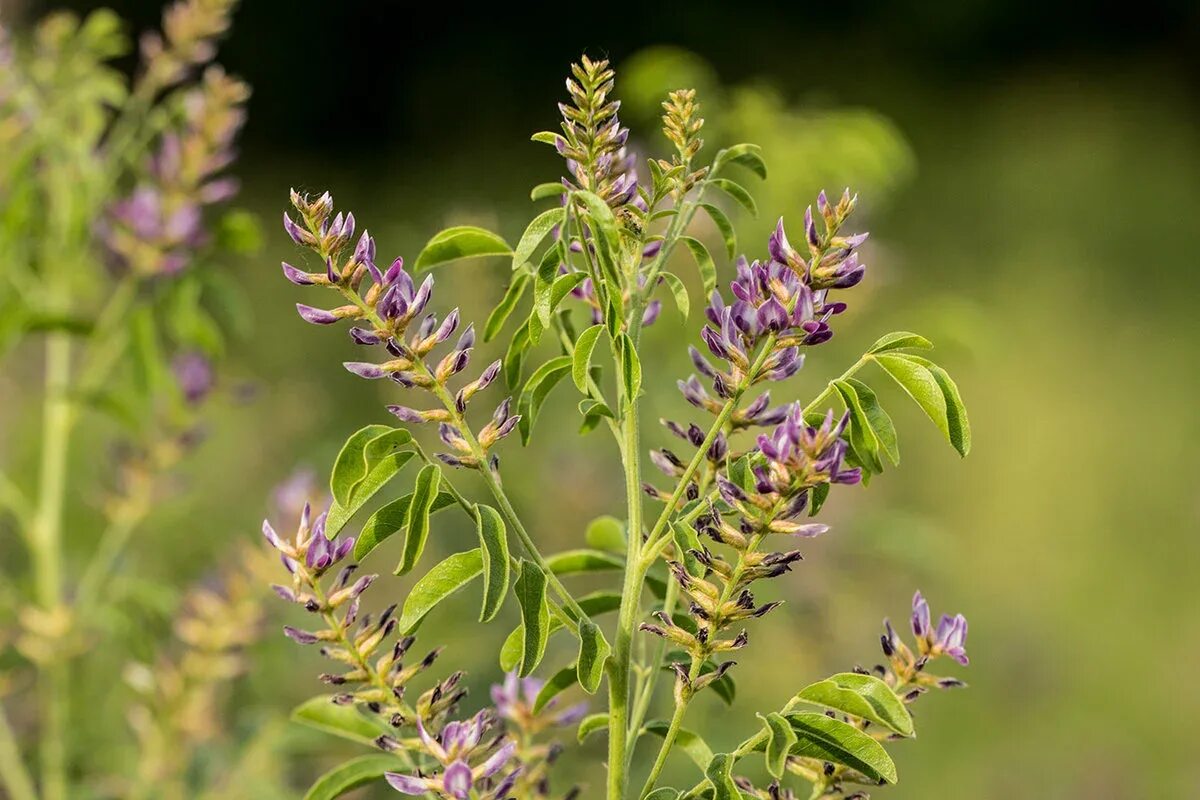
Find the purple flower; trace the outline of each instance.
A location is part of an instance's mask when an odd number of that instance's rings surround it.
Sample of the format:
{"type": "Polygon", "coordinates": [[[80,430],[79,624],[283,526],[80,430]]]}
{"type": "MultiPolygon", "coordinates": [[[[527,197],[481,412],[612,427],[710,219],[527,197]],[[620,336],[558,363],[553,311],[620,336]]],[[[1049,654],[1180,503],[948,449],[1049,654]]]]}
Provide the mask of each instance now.
{"type": "Polygon", "coordinates": [[[506,674],[504,683],[491,685],[490,695],[498,715],[528,733],[535,733],[551,727],[568,726],[575,724],[586,715],[588,706],[585,701],[562,709],[558,708],[557,698],[550,700],[536,715],[533,710],[537,697],[544,685],[544,681],[534,677],[520,678],[514,670],[506,674]]]}
{"type": "Polygon", "coordinates": [[[970,663],[965,649],[968,627],[967,619],[961,614],[954,615],[942,614],[935,629],[932,625],[930,607],[921,592],[917,591],[913,597],[911,622],[913,633],[921,653],[931,657],[945,655],[965,666],[970,663]]]}
{"type": "Polygon", "coordinates": [[[495,742],[483,742],[483,736],[493,724],[491,713],[485,709],[468,720],[448,722],[437,737],[431,735],[421,719],[416,720],[417,733],[423,750],[444,767],[441,773],[428,776],[386,772],[385,778],[392,787],[403,794],[420,795],[432,792],[440,796],[467,800],[475,789],[481,797],[487,800],[504,800],[516,779],[520,766],[513,770],[493,788],[474,789],[480,782],[488,782],[510,762],[516,750],[516,743],[511,740],[501,740],[498,748],[491,752],[495,742]]]}

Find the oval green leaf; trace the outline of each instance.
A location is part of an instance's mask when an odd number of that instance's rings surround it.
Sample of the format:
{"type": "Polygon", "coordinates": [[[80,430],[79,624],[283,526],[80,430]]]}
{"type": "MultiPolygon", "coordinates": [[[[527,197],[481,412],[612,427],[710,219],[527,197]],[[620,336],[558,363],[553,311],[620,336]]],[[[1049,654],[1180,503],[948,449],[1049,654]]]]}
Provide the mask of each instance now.
{"type": "Polygon", "coordinates": [[[502,299],[490,314],[486,322],[482,339],[486,342],[492,341],[499,333],[519,302],[529,284],[532,279],[528,272],[520,272],[515,275],[509,284],[502,299]]]}
{"type": "Polygon", "coordinates": [[[376,739],[382,735],[391,735],[395,732],[378,717],[364,715],[355,705],[340,705],[333,702],[334,695],[323,695],[311,698],[293,709],[290,716],[293,721],[321,731],[373,747],[376,739]]]}
{"type": "Polygon", "coordinates": [[[717,276],[715,264],[706,246],[701,242],[693,237],[683,236],[679,239],[687,246],[697,264],[706,297],[715,289],[717,276]]]}
{"type": "Polygon", "coordinates": [[[901,349],[933,349],[933,344],[928,339],[915,333],[903,331],[889,333],[881,337],[866,351],[872,354],[901,349]]]}
{"type": "MultiPolygon", "coordinates": [[[[699,735],[686,728],[680,728],[677,734],[675,746],[684,751],[699,768],[704,770],[714,758],[711,748],[699,735]]],[[[643,731],[665,738],[669,726],[667,722],[662,720],[656,720],[646,723],[643,731]]]]}
{"type": "Polygon", "coordinates": [[[404,769],[404,764],[394,755],[377,754],[357,757],[334,768],[317,779],[304,796],[304,800],[333,800],[355,789],[383,778],[384,773],[404,769]]]}
{"type": "Polygon", "coordinates": [[[764,716],[760,714],[769,737],[767,743],[765,753],[765,761],[768,772],[776,779],[781,779],[784,773],[787,758],[798,740],[795,732],[785,718],[778,713],[773,712],[764,716]]]}
{"type": "Polygon", "coordinates": [[[718,168],[727,164],[738,164],[749,169],[763,179],[767,179],[767,169],[762,156],[762,150],[759,145],[750,143],[741,143],[722,150],[717,156],[715,166],[718,168]]]}
{"type": "Polygon", "coordinates": [[[510,255],[512,251],[504,239],[494,233],[475,226],[456,226],[444,230],[432,237],[414,261],[413,272],[419,272],[459,260],[490,256],[510,255]]]}
{"type": "Polygon", "coordinates": [[[887,684],[874,676],[855,673],[840,673],[806,687],[797,695],[799,699],[856,717],[882,726],[902,736],[909,737],[914,735],[913,721],[907,707],[887,684]]]}
{"type": "Polygon", "coordinates": [[[842,764],[856,770],[871,779],[895,783],[897,776],[894,763],[882,746],[875,739],[849,724],[822,714],[807,712],[786,715],[797,736],[798,742],[791,754],[842,764]]]}
{"type": "Polygon", "coordinates": [[[599,338],[606,328],[601,324],[597,324],[583,331],[575,342],[575,348],[572,361],[572,378],[579,391],[586,393],[591,357],[599,338]]]}
{"type": "Polygon", "coordinates": [[[453,554],[432,568],[416,583],[405,599],[397,627],[402,634],[411,633],[423,619],[436,605],[464,587],[482,572],[483,568],[481,551],[477,548],[467,551],[453,554]]]}
{"type": "Polygon", "coordinates": [[[414,568],[422,555],[430,529],[430,517],[434,500],[438,494],[441,477],[441,471],[437,464],[427,464],[418,474],[410,503],[407,510],[405,542],[401,560],[393,573],[399,575],[405,574],[414,568]]]}
{"type": "Polygon", "coordinates": [[[519,575],[514,585],[514,590],[521,610],[522,622],[522,648],[518,672],[523,677],[528,676],[539,664],[544,654],[549,631],[549,613],[546,603],[546,576],[536,564],[523,560],[520,563],[519,575]]]}
{"type": "Polygon", "coordinates": [[[542,212],[533,219],[525,229],[517,246],[513,252],[512,267],[515,270],[528,263],[533,254],[541,243],[555,227],[563,223],[565,211],[565,207],[556,207],[542,212]]]}
{"type": "Polygon", "coordinates": [[[532,710],[534,714],[540,713],[555,697],[577,683],[577,668],[573,665],[557,671],[543,686],[536,697],[532,710]]]}
{"type": "MultiPolygon", "coordinates": [[[[409,493],[384,505],[368,518],[355,542],[354,557],[358,562],[362,560],[384,541],[399,531],[404,529],[408,521],[408,511],[413,495],[409,493]]],[[[429,508],[431,514],[456,503],[454,496],[447,492],[440,491],[429,508]]]]}
{"type": "Polygon", "coordinates": [[[610,647],[599,627],[593,621],[585,620],[579,626],[580,647],[577,663],[577,674],[579,683],[586,693],[593,694],[597,691],[603,676],[604,664],[610,652],[610,647]]]}
{"type": "Polygon", "coordinates": [[[480,622],[487,622],[493,619],[501,608],[509,584],[510,560],[505,522],[497,510],[487,505],[479,504],[475,506],[477,531],[483,556],[484,582],[480,622]]]}

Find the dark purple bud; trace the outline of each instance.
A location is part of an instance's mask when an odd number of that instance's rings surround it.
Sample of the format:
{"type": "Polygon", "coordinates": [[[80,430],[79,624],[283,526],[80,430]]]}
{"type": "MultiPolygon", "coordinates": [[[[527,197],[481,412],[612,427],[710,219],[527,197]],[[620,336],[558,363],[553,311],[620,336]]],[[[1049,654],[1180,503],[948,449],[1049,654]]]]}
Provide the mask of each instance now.
{"type": "Polygon", "coordinates": [[[419,411],[411,408],[399,405],[387,405],[387,410],[402,421],[417,424],[422,423],[426,421],[419,411]]]}
{"type": "Polygon", "coordinates": [[[306,244],[306,232],[301,229],[291,218],[287,212],[283,213],[283,222],[285,230],[293,241],[297,244],[306,244]]]}
{"type": "Polygon", "coordinates": [[[335,269],[332,257],[331,256],[326,258],[325,264],[326,268],[326,276],[331,284],[337,284],[341,277],[335,269]]]}
{"type": "Polygon", "coordinates": [[[387,373],[382,367],[376,364],[368,362],[344,362],[343,365],[346,370],[360,377],[368,379],[377,379],[385,377],[387,373]]]}
{"type": "Polygon", "coordinates": [[[804,219],[805,233],[808,244],[811,250],[815,252],[820,249],[820,242],[815,225],[811,206],[806,208],[804,219]]]}
{"type": "Polygon", "coordinates": [[[650,302],[643,313],[642,324],[645,328],[654,324],[660,314],[662,306],[661,301],[655,300],[650,302]]]}
{"type": "Polygon", "coordinates": [[[459,323],[460,316],[458,308],[454,308],[447,315],[435,333],[435,340],[439,343],[445,342],[453,333],[456,330],[459,323]]]}
{"type": "Polygon", "coordinates": [[[302,319],[312,324],[327,325],[338,322],[338,317],[329,311],[315,308],[310,306],[297,303],[296,308],[302,319]]]}
{"type": "Polygon", "coordinates": [[[349,331],[349,335],[354,342],[361,345],[377,345],[382,341],[380,336],[371,330],[359,327],[352,327],[349,331]]]}
{"type": "Polygon", "coordinates": [[[312,277],[307,273],[294,267],[286,262],[281,262],[282,271],[286,279],[297,285],[305,286],[314,284],[312,277]]]}
{"type": "Polygon", "coordinates": [[[320,639],[316,634],[298,629],[291,626],[284,626],[283,630],[286,636],[299,644],[308,645],[317,643],[320,639]]]}

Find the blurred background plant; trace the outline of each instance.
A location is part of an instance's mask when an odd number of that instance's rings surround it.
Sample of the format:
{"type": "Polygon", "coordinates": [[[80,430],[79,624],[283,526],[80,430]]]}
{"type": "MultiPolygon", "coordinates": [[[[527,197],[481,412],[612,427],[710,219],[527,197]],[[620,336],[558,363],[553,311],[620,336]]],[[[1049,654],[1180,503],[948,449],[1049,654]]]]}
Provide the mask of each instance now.
{"type": "Polygon", "coordinates": [[[231,299],[239,290],[224,267],[256,247],[257,229],[249,213],[227,208],[239,185],[228,173],[250,89],[212,63],[216,41],[228,28],[233,4],[224,0],[183,0],[165,10],[161,31],[143,34],[132,80],[115,63],[129,51],[126,27],[112,11],[54,12],[20,35],[0,27],[0,253],[0,353],[10,356],[3,405],[31,421],[0,463],[0,507],[4,515],[5,649],[2,660],[6,694],[0,732],[0,781],[13,799],[80,797],[79,784],[113,785],[112,795],[196,796],[183,786],[197,745],[226,733],[215,718],[215,690],[238,672],[237,651],[251,641],[259,622],[252,578],[228,570],[220,576],[221,588],[193,589],[177,610],[175,594],[131,569],[131,544],[148,516],[175,493],[174,471],[204,438],[200,423],[206,408],[236,395],[218,383],[215,363],[241,323],[231,299]],[[129,714],[137,739],[127,735],[126,759],[138,751],[138,769],[128,769],[85,735],[92,691],[112,692],[119,661],[138,655],[127,646],[136,630],[138,648],[164,651],[152,667],[127,671],[146,701],[129,714]],[[29,357],[42,365],[41,385],[17,366],[29,357]]]}
{"type": "MultiPolygon", "coordinates": [[[[404,10],[350,2],[334,13],[310,0],[282,15],[273,3],[242,8],[221,60],[256,86],[242,167],[244,205],[274,220],[282,189],[302,174],[306,188],[331,187],[345,206],[388,210],[371,232],[410,254],[445,224],[477,222],[515,239],[530,205],[518,188],[548,179],[556,157],[520,137],[542,128],[559,87],[546,84],[586,47],[610,56],[622,73],[623,116],[637,131],[664,90],[695,84],[717,129],[704,131],[712,146],[748,138],[762,144],[773,173],[756,191],[760,205],[796,218],[817,188],[850,184],[861,192],[873,243],[872,270],[831,347],[830,366],[855,358],[876,331],[854,323],[868,313],[882,329],[919,316],[970,404],[976,445],[965,469],[911,418],[904,466],[835,522],[840,533],[812,545],[803,580],[789,583],[783,609],[761,623],[771,651],[746,654],[745,670],[774,677],[737,687],[760,707],[776,704],[806,678],[855,664],[876,629],[879,607],[902,619],[911,585],[952,603],[972,621],[972,689],[947,702],[923,702],[921,745],[895,752],[904,780],[889,797],[928,796],[1086,798],[1189,797],[1200,791],[1192,764],[1199,740],[1186,722],[1200,712],[1200,694],[1186,689],[1200,646],[1200,607],[1191,578],[1200,550],[1195,460],[1198,339],[1192,309],[1200,275],[1189,263],[1200,242],[1200,153],[1196,85],[1200,24],[1193,4],[1161,1],[1119,11],[1043,2],[1036,16],[1017,3],[909,3],[790,10],[698,0],[684,21],[667,7],[642,9],[643,22],[568,36],[556,15],[535,26],[519,14],[496,22],[454,13],[453,24],[412,26],[404,10]],[[818,636],[829,643],[820,656],[807,644],[818,636]],[[803,144],[840,153],[818,159],[803,144]]],[[[224,386],[254,379],[257,402],[208,404],[210,440],[180,468],[193,492],[156,502],[115,581],[126,601],[108,619],[108,642],[72,680],[73,727],[87,747],[75,761],[133,775],[136,741],[125,720],[136,694],[113,681],[129,661],[154,662],[182,594],[257,530],[265,494],[304,452],[325,470],[348,432],[390,400],[308,365],[352,358],[353,347],[298,322],[287,305],[257,300],[278,295],[277,266],[260,264],[235,275],[250,300],[255,334],[227,352],[224,386]]],[[[271,772],[286,748],[296,788],[336,759],[323,738],[268,721],[283,696],[307,698],[318,656],[297,669],[295,649],[273,636],[247,654],[260,667],[232,685],[223,719],[228,741],[207,748],[204,764],[219,764],[244,743],[253,797],[292,796],[271,772]]],[[[588,520],[617,503],[619,488],[546,437],[527,458],[528,479],[508,486],[537,529],[577,543],[588,520]],[[571,483],[543,490],[548,474],[571,483]]],[[[42,378],[40,340],[12,343],[0,381],[0,446],[6,470],[26,489],[36,486],[39,411],[29,387],[42,378]]],[[[11,517],[0,524],[2,683],[18,738],[33,745],[26,663],[15,649],[17,600],[30,575],[11,517]]],[[[66,508],[66,559],[78,571],[96,543],[95,498],[81,492],[66,508]]],[[[438,278],[467,308],[484,309],[499,299],[504,276],[469,267],[438,278]]],[[[78,429],[71,464],[82,475],[107,472],[95,457],[117,428],[99,419],[78,429]]],[[[510,627],[465,625],[446,631],[458,659],[492,651],[510,627]]],[[[5,23],[23,33],[50,6],[92,10],[93,3],[9,3],[5,23]]],[[[668,375],[687,370],[681,348],[649,331],[654,363],[668,375]]],[[[124,0],[114,6],[140,30],[154,26],[157,2],[124,0]]],[[[561,769],[599,786],[600,743],[561,769]]],[[[20,244],[6,236],[1,293],[10,298],[9,275],[26,275],[20,244]]],[[[4,176],[20,119],[5,112],[0,123],[4,176]]],[[[495,665],[483,658],[470,667],[476,700],[484,695],[495,665]]],[[[575,409],[549,403],[540,426],[574,425],[575,409]]],[[[677,402],[673,390],[646,399],[650,415],[668,415],[677,402]]],[[[743,228],[747,242],[762,241],[773,219],[761,217],[743,228]]],[[[725,707],[709,697],[690,713],[720,719],[725,707]]],[[[125,785],[96,783],[78,791],[120,796],[125,785]]],[[[0,69],[0,99],[6,95],[14,70],[0,69]]],[[[271,226],[271,252],[288,247],[271,226]]],[[[431,538],[431,558],[451,552],[431,538]]]]}

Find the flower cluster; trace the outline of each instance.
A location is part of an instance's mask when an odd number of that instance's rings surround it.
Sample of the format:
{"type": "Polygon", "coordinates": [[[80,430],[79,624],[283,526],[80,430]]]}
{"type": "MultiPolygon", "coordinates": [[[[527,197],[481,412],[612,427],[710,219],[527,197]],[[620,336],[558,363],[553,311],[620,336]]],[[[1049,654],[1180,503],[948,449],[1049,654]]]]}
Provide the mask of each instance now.
{"type": "MultiPolygon", "coordinates": [[[[858,262],[856,249],[866,239],[866,233],[840,238],[837,233],[857,201],[846,191],[836,207],[831,207],[823,191],[817,198],[824,222],[824,233],[818,233],[810,206],[805,215],[805,237],[811,257],[807,262],[789,245],[781,218],[768,243],[769,260],[748,262],[744,257],[737,261],[737,277],[730,286],[734,299],[730,304],[715,290],[706,311],[707,323],[700,336],[711,354],[726,364],[718,370],[694,348],[690,349],[696,370],[711,381],[715,392],[722,400],[731,397],[735,391],[763,380],[779,381],[793,376],[804,363],[799,348],[821,344],[832,337],[829,318],[846,310],[845,303],[828,301],[828,290],[849,288],[861,280],[866,268],[858,262]],[[756,356],[759,345],[766,345],[766,351],[756,356]]],[[[721,405],[708,396],[694,377],[680,386],[688,401],[708,410],[721,405]]]]}
{"type": "Polygon", "coordinates": [[[184,270],[209,238],[204,221],[204,208],[225,202],[237,194],[237,180],[220,174],[234,159],[233,141],[245,120],[244,102],[249,98],[249,87],[214,66],[206,69],[201,86],[187,92],[184,98],[184,120],[180,130],[166,133],[148,165],[146,178],[137,184],[130,195],[110,205],[98,231],[114,266],[142,275],[171,275],[184,270]]]}
{"type": "Polygon", "coordinates": [[[671,162],[658,161],[664,172],[675,176],[674,189],[676,199],[681,200],[708,172],[708,167],[703,167],[689,174],[684,174],[692,160],[703,146],[703,141],[698,135],[705,121],[699,115],[699,104],[695,101],[695,89],[682,89],[669,93],[668,100],[662,103],[665,112],[662,118],[666,137],[675,145],[676,153],[671,162]]]}
{"type": "Polygon", "coordinates": [[[385,271],[376,266],[376,242],[365,229],[352,247],[356,224],[353,213],[334,213],[332,197],[327,192],[312,200],[293,191],[290,199],[300,218],[299,223],[285,212],[284,227],[292,241],[313,251],[325,266],[322,273],[308,273],[283,261],[282,271],[290,282],[303,286],[335,287],[349,303],[328,310],[297,303],[298,314],[307,322],[327,326],[345,318],[366,324],[350,328],[351,339],[360,346],[382,346],[390,358],[382,362],[358,361],[345,363],[346,370],[366,379],[388,378],[404,388],[418,388],[432,394],[443,407],[423,411],[402,405],[390,405],[387,409],[401,420],[412,423],[438,422],[440,438],[452,451],[437,455],[451,466],[482,467],[492,446],[514,430],[521,417],[511,413],[511,399],[502,400],[488,423],[476,433],[466,427],[465,413],[472,398],[491,384],[500,374],[501,361],[493,361],[473,380],[451,393],[447,382],[468,367],[476,340],[475,326],[468,324],[448,352],[435,363],[426,362],[433,350],[453,337],[461,323],[457,307],[440,320],[435,313],[425,313],[433,292],[433,275],[429,275],[418,285],[405,268],[403,258],[396,258],[385,271]]]}
{"type": "MultiPolygon", "coordinates": [[[[341,689],[333,701],[343,705],[358,704],[385,718],[394,728],[421,723],[432,726],[454,709],[467,692],[459,686],[463,673],[453,674],[421,695],[414,707],[403,698],[409,681],[432,666],[441,651],[436,649],[417,662],[406,667],[404,659],[415,640],[412,636],[401,636],[388,646],[397,624],[395,604],[373,618],[368,614],[360,617],[360,597],[378,576],[372,574],[354,578],[356,564],[345,565],[327,585],[322,579],[352,552],[353,538],[327,538],[324,513],[312,520],[310,505],[304,505],[295,536],[288,541],[279,536],[268,521],[263,522],[263,535],[279,553],[282,562],[292,576],[291,584],[271,586],[282,599],[299,605],[322,620],[325,627],[314,632],[285,625],[284,634],[300,644],[322,644],[321,654],[342,665],[344,671],[322,675],[322,681],[341,689]]],[[[375,743],[388,751],[399,746],[397,740],[383,735],[375,743]]]]}
{"type": "Polygon", "coordinates": [[[502,733],[486,739],[485,735],[496,725],[496,719],[486,708],[467,720],[447,723],[438,736],[432,736],[418,719],[416,726],[422,751],[433,758],[442,768],[440,772],[430,775],[389,772],[385,774],[387,782],[400,793],[419,796],[430,793],[439,798],[461,800],[476,797],[480,800],[506,800],[521,772],[520,765],[498,779],[494,779],[511,760],[517,744],[502,733]]]}
{"type": "Polygon", "coordinates": [[[580,189],[594,192],[616,210],[638,200],[638,179],[635,157],[625,148],[630,129],[621,126],[617,113],[621,103],[609,99],[614,85],[614,73],[607,60],[593,61],[584,55],[579,63],[571,65],[574,77],[565,82],[573,104],[560,103],[563,135],[555,140],[557,150],[566,160],[570,177],[562,182],[569,190],[580,189]]]}

